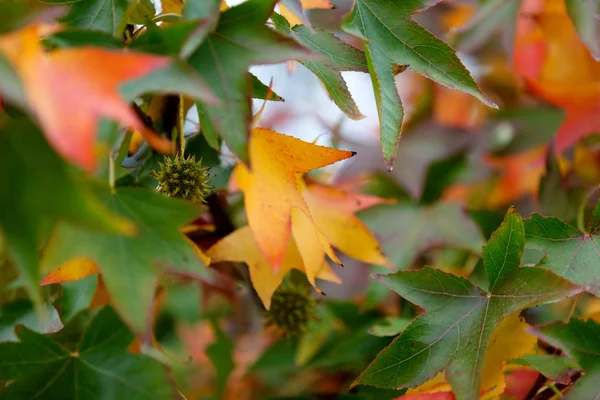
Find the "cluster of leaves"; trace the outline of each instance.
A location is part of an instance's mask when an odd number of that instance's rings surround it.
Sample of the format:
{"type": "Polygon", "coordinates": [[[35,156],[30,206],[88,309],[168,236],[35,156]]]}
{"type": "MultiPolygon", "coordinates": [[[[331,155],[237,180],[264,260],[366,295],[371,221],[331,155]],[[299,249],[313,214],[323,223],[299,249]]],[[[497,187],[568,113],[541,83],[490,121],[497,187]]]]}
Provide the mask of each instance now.
{"type": "Polygon", "coordinates": [[[221,0],[76,0],[72,1],[0,0],[0,399],[63,398],[203,399],[282,398],[412,399],[547,398],[549,393],[584,399],[598,397],[600,305],[600,167],[597,135],[600,131],[600,69],[595,0],[487,0],[476,8],[432,0],[339,0],[248,0],[231,7],[221,0]],[[366,73],[372,84],[381,141],[360,146],[331,128],[333,147],[320,146],[261,127],[264,108],[284,99],[250,72],[250,66],[298,61],[320,81],[330,99],[350,121],[364,118],[348,88],[346,71],[366,73]],[[488,72],[476,80],[462,63],[468,51],[488,72]],[[315,170],[350,158],[354,159],[333,179],[315,170]],[[411,82],[416,96],[406,96],[398,91],[400,81],[411,82]],[[252,99],[265,101],[253,116],[252,99]],[[438,32],[431,20],[439,20],[447,32],[438,32]],[[508,49],[499,39],[512,37],[508,49]]]}

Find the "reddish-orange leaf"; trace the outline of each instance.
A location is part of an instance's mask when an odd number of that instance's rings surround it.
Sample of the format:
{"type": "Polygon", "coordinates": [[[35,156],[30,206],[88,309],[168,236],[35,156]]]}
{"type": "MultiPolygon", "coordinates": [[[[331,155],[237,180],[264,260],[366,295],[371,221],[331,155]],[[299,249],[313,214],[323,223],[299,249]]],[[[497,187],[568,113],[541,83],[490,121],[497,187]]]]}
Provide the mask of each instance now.
{"type": "Polygon", "coordinates": [[[160,68],[166,67],[170,62],[169,58],[126,51],[116,51],[90,47],[62,48],[49,52],[44,51],[39,39],[49,27],[42,25],[30,25],[23,29],[0,37],[0,50],[10,61],[23,82],[29,105],[39,121],[51,145],[63,156],[86,170],[92,170],[95,166],[95,139],[97,122],[103,117],[115,120],[132,129],[139,131],[152,147],[162,152],[171,152],[171,145],[168,140],[157,135],[146,127],[118,91],[119,85],[129,80],[138,78],[160,68]]]}
{"type": "Polygon", "coordinates": [[[581,41],[567,13],[564,0],[526,0],[522,2],[521,11],[517,26],[514,61],[515,69],[523,77],[527,89],[541,98],[564,109],[568,115],[557,133],[555,149],[558,155],[584,137],[600,130],[600,64],[593,59],[588,49],[581,41]]]}
{"type": "Polygon", "coordinates": [[[88,258],[75,258],[63,264],[58,268],[49,273],[41,282],[41,285],[56,284],[54,283],[69,282],[79,280],[91,275],[98,274],[100,271],[94,261],[88,258]]]}
{"type": "Polygon", "coordinates": [[[245,207],[249,226],[259,249],[275,271],[279,270],[287,248],[292,229],[292,209],[297,209],[307,218],[314,229],[324,251],[335,261],[339,263],[329,244],[320,231],[314,224],[309,208],[299,192],[299,181],[304,173],[350,157],[354,154],[353,152],[324,147],[302,141],[298,139],[265,129],[257,128],[252,131],[249,142],[250,169],[239,163],[234,172],[234,178],[245,196],[245,207]]]}

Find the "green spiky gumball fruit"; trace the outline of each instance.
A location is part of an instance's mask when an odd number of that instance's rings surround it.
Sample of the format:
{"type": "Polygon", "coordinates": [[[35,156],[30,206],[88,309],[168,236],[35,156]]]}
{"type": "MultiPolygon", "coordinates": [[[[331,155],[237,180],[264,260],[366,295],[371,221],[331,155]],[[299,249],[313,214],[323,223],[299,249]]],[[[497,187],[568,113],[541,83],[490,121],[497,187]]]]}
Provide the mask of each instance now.
{"type": "Polygon", "coordinates": [[[152,175],[158,182],[157,191],[169,197],[175,197],[190,201],[197,203],[204,203],[207,196],[213,188],[209,183],[210,176],[208,173],[210,167],[201,167],[202,158],[196,163],[195,156],[191,155],[185,158],[181,155],[171,158],[165,157],[165,163],[159,163],[160,171],[153,171],[152,175]]]}
{"type": "Polygon", "coordinates": [[[272,297],[270,308],[266,314],[266,326],[273,325],[280,329],[286,337],[290,337],[297,336],[305,332],[310,321],[316,320],[316,300],[310,294],[310,289],[306,287],[293,285],[286,286],[282,285],[275,292],[272,297]]]}

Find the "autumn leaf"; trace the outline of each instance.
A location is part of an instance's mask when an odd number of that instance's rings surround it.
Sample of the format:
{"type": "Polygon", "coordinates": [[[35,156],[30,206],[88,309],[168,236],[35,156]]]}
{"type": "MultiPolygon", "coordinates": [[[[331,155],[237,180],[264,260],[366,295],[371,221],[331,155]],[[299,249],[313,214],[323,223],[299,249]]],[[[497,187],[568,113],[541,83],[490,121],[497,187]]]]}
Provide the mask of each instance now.
{"type": "Polygon", "coordinates": [[[543,99],[565,110],[567,115],[555,138],[555,152],[560,154],[584,137],[596,132],[600,129],[600,63],[594,60],[588,49],[581,41],[568,15],[564,0],[527,1],[521,4],[521,15],[517,25],[514,60],[516,70],[523,78],[529,90],[543,99]],[[534,19],[529,15],[535,15],[534,19]]]}
{"type": "Polygon", "coordinates": [[[0,392],[0,399],[14,399],[49,398],[72,400],[86,398],[93,392],[97,398],[111,398],[116,393],[127,398],[163,399],[175,396],[166,367],[149,357],[131,354],[126,351],[127,347],[133,340],[133,336],[111,308],[105,307],[87,325],[77,344],[69,343],[69,347],[57,342],[52,338],[22,327],[17,330],[18,343],[6,342],[0,344],[0,351],[3,356],[0,362],[0,380],[13,381],[0,392]]]}
{"type": "Polygon", "coordinates": [[[22,80],[29,104],[40,123],[49,141],[59,154],[87,170],[92,170],[96,166],[95,147],[96,125],[101,117],[111,118],[141,133],[151,146],[162,152],[171,152],[171,142],[148,129],[118,92],[118,86],[127,81],[140,77],[158,69],[167,67],[171,62],[168,58],[132,52],[108,50],[90,47],[62,48],[49,52],[44,51],[40,42],[40,37],[49,30],[47,25],[31,25],[21,30],[0,37],[0,50],[10,61],[22,80]]]}
{"type": "Polygon", "coordinates": [[[362,39],[374,89],[379,117],[383,155],[389,164],[393,166],[400,136],[403,117],[403,108],[396,89],[393,70],[394,66],[407,65],[419,73],[443,85],[469,93],[490,106],[495,106],[480,90],[468,71],[459,60],[452,48],[432,34],[413,21],[411,15],[438,2],[430,0],[421,0],[397,3],[392,0],[379,1],[373,0],[357,0],[352,11],[344,20],[343,27],[345,31],[362,39]]]}
{"type": "Polygon", "coordinates": [[[234,172],[235,180],[245,195],[245,208],[249,225],[258,247],[275,271],[281,266],[293,228],[292,213],[293,209],[298,210],[295,218],[301,223],[306,223],[314,229],[309,238],[302,238],[302,242],[316,237],[327,254],[335,261],[339,263],[330,245],[316,226],[308,207],[299,190],[300,175],[317,168],[351,157],[353,152],[319,146],[288,136],[264,129],[258,128],[252,131],[249,143],[250,169],[240,162],[234,172]]]}
{"type": "MultiPolygon", "coordinates": [[[[553,271],[557,274],[574,283],[583,287],[587,291],[597,296],[600,296],[600,276],[598,272],[600,265],[600,225],[594,217],[585,233],[554,217],[545,217],[535,213],[524,222],[526,231],[526,248],[543,252],[544,256],[538,264],[553,271]]],[[[598,202],[595,212],[595,216],[600,216],[600,202],[598,202]]]]}
{"type": "MultiPolygon", "coordinates": [[[[66,225],[60,226],[53,234],[42,261],[42,270],[49,272],[59,268],[67,269],[84,258],[87,263],[94,263],[100,271],[115,308],[136,334],[148,334],[150,329],[151,309],[154,298],[156,281],[159,275],[169,273],[203,279],[208,279],[210,275],[193,244],[178,228],[192,220],[199,215],[199,208],[192,204],[179,200],[164,197],[139,188],[120,188],[114,194],[105,189],[98,189],[98,195],[110,210],[133,221],[138,229],[138,234],[130,238],[122,235],[96,233],[66,225]]],[[[52,274],[47,279],[52,281],[52,274]]]]}
{"type": "Polygon", "coordinates": [[[220,105],[202,105],[203,111],[220,136],[227,142],[228,148],[244,162],[248,160],[247,147],[251,116],[250,96],[252,88],[252,80],[248,70],[249,65],[278,63],[291,59],[304,59],[315,56],[292,40],[265,26],[266,21],[273,11],[276,0],[249,0],[222,13],[215,31],[209,34],[200,47],[187,60],[206,80],[215,94],[223,101],[220,105]]]}
{"type": "Polygon", "coordinates": [[[381,276],[380,280],[403,297],[428,311],[414,320],[369,366],[353,384],[363,384],[386,388],[417,387],[444,370],[457,399],[477,399],[481,385],[486,351],[493,333],[506,317],[524,308],[543,301],[556,300],[577,293],[580,289],[547,270],[538,268],[520,268],[520,262],[525,242],[525,231],[520,216],[512,208],[507,214],[503,223],[483,249],[483,258],[489,281],[489,291],[484,291],[467,280],[429,267],[416,271],[402,271],[389,275],[381,276]]]}
{"type": "MultiPolygon", "coordinates": [[[[266,309],[270,309],[271,297],[291,269],[296,269],[302,272],[307,272],[297,246],[293,240],[289,241],[281,267],[278,271],[274,271],[265,257],[260,251],[252,235],[251,229],[247,226],[236,230],[212,246],[207,252],[213,263],[225,261],[244,262],[248,265],[251,281],[253,286],[266,309]]],[[[331,270],[325,259],[322,257],[319,271],[314,275],[318,278],[340,283],[339,279],[331,270]]]]}

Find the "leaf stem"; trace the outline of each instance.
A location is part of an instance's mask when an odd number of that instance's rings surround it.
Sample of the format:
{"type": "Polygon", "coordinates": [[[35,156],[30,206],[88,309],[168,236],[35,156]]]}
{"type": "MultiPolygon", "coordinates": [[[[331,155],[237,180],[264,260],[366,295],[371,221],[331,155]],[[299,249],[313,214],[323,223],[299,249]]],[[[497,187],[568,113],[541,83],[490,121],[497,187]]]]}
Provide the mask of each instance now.
{"type": "Polygon", "coordinates": [[[579,293],[575,298],[572,305],[566,321],[564,322],[567,323],[568,323],[572,317],[576,308],[581,295],[581,293],[579,293]]]}
{"type": "Polygon", "coordinates": [[[115,167],[114,152],[110,150],[109,155],[109,184],[111,191],[114,194],[116,192],[115,187],[115,167]]]}
{"type": "Polygon", "coordinates": [[[184,99],[183,95],[179,95],[179,133],[180,149],[180,153],[181,157],[183,157],[185,152],[185,144],[186,146],[185,139],[184,128],[185,120],[184,103],[184,99]]]}

